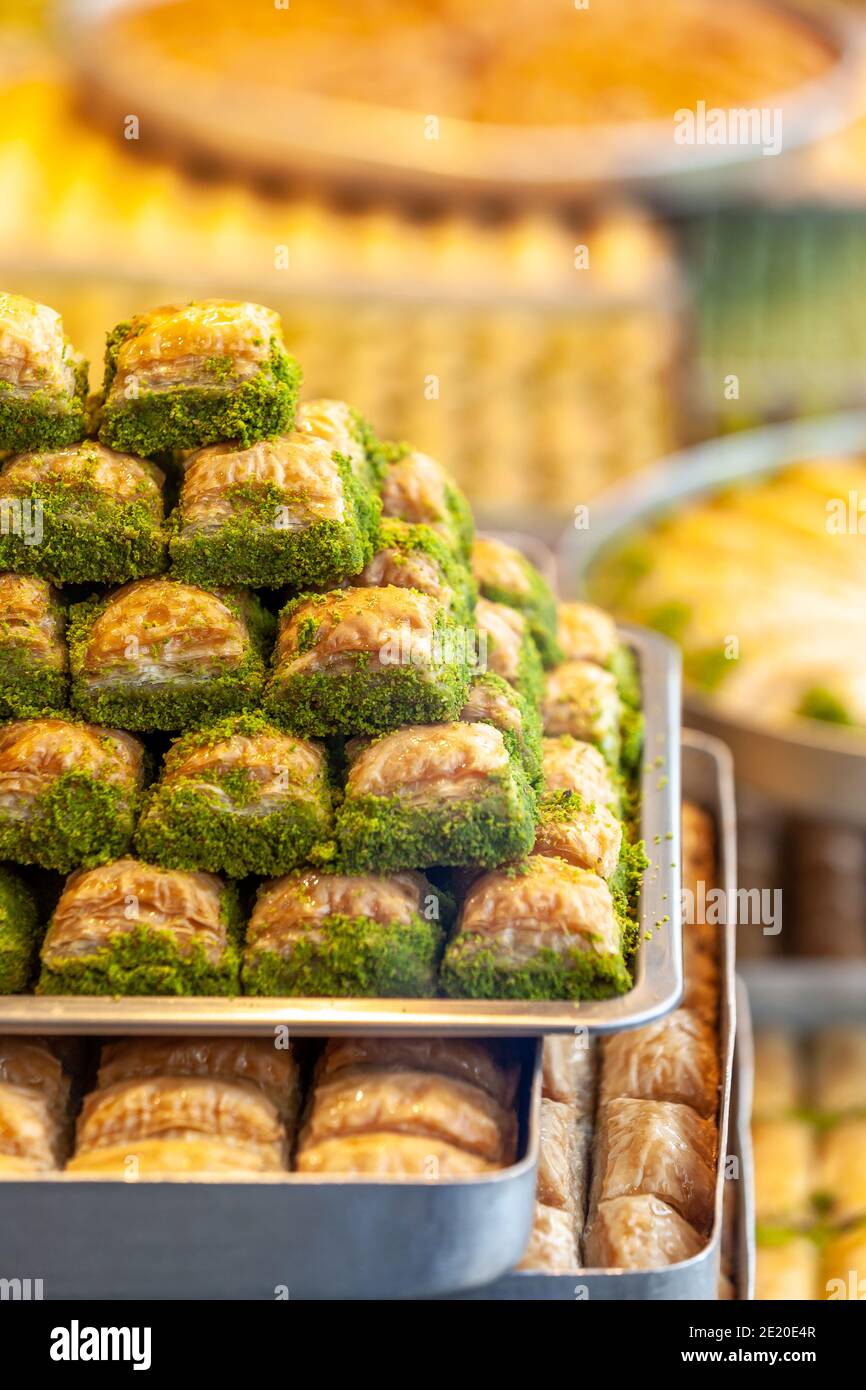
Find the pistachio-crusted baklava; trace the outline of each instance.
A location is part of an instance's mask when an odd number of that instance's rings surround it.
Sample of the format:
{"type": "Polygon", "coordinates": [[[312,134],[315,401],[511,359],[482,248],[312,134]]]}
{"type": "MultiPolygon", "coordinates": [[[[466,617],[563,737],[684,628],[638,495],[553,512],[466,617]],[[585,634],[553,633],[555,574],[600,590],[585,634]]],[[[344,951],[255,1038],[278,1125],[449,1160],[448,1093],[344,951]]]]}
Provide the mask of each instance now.
{"type": "Polygon", "coordinates": [[[355,582],[360,586],[384,587],[393,586],[415,590],[433,598],[447,611],[453,620],[467,626],[472,624],[477,596],[477,590],[468,567],[453,551],[446,541],[428,525],[386,518],[381,521],[374,543],[374,553],[355,582]]]}
{"type": "Polygon", "coordinates": [[[0,858],[65,872],[122,856],[130,847],[145,776],[145,756],[141,743],[129,734],[67,719],[48,718],[0,724],[0,858]]]}
{"type": "Polygon", "coordinates": [[[274,311],[255,304],[214,299],[157,307],[116,326],[107,337],[100,439],[112,448],[146,457],[233,439],[242,446],[292,429],[300,370],[285,348],[279,316],[274,311]]]}
{"type": "Polygon", "coordinates": [[[267,710],[281,724],[304,737],[337,734],[380,733],[406,723],[423,723],[457,718],[468,694],[471,656],[466,633],[431,596],[392,585],[381,588],[355,587],[302,597],[289,603],[282,613],[274,657],[274,668],[264,697],[267,710]]]}
{"type": "Polygon", "coordinates": [[[568,791],[542,795],[539,808],[539,823],[533,853],[559,858],[578,867],[592,870],[606,880],[612,878],[618,866],[623,839],[622,824],[612,812],[605,807],[584,799],[580,793],[568,791]]]}
{"type": "Polygon", "coordinates": [[[447,471],[435,460],[414,450],[407,444],[388,444],[381,447],[384,471],[381,491],[384,517],[428,525],[445,539],[456,554],[468,564],[474,537],[474,523],[469,503],[447,471]]]}
{"type": "Polygon", "coordinates": [[[42,967],[36,992],[43,994],[192,995],[237,994],[242,930],[237,892],[212,874],[169,871],[128,858],[88,870],[79,870],[68,879],[52,917],[41,950],[42,967]]]}
{"type": "Polygon", "coordinates": [[[534,855],[518,864],[476,878],[465,895],[456,928],[445,953],[439,982],[447,994],[466,998],[576,999],[607,996],[627,990],[631,983],[623,955],[622,924],[607,884],[598,875],[555,858],[534,855]]]}
{"type": "Polygon", "coordinates": [[[524,615],[511,607],[481,597],[476,604],[475,620],[478,637],[477,665],[483,670],[497,674],[515,688],[532,705],[537,706],[542,694],[544,681],[542,665],[538,650],[531,636],[528,621],[524,615]]]}
{"type": "Polygon", "coordinates": [[[323,746],[282,732],[260,714],[246,714],[191,733],[174,742],[165,757],[160,780],[149,792],[136,835],[136,850],[146,860],[171,868],[207,870],[237,878],[250,874],[280,875],[307,861],[316,845],[332,835],[332,794],[327,753],[323,746]]]}
{"type": "Polygon", "coordinates": [[[339,860],[351,872],[384,871],[434,866],[491,866],[518,857],[530,848],[535,833],[535,798],[521,765],[511,756],[500,731],[491,724],[458,722],[404,727],[361,748],[350,761],[343,802],[336,813],[339,860]]]}
{"type": "Polygon", "coordinates": [[[556,601],[549,585],[536,568],[519,550],[499,539],[488,537],[476,537],[472,552],[472,569],[481,594],[485,599],[514,608],[523,614],[528,622],[530,634],[539,650],[546,666],[551,666],[563,659],[557,638],[557,610],[556,601]]]}
{"type": "Polygon", "coordinates": [[[0,995],[20,992],[28,987],[35,960],[38,936],[38,918],[36,904],[30,892],[16,875],[6,868],[0,868],[0,995]]]}
{"type": "Polygon", "coordinates": [[[378,494],[386,466],[381,446],[371,426],[358,411],[343,401],[326,398],[319,398],[299,403],[294,428],[300,433],[311,436],[327,444],[332,453],[346,460],[357,480],[378,494]]]}
{"type": "Polygon", "coordinates": [[[65,615],[55,590],[45,579],[9,573],[0,574],[0,718],[27,718],[63,710],[66,706],[69,686],[69,660],[65,638],[65,615]]]}
{"type": "Polygon", "coordinates": [[[61,317],[55,310],[19,295],[4,293],[0,295],[0,451],[49,450],[76,442],[85,435],[85,401],[87,393],[87,364],[65,338],[61,317]]]}
{"type": "Polygon", "coordinates": [[[616,678],[613,673],[589,661],[582,660],[563,663],[549,672],[546,679],[542,713],[545,735],[568,735],[597,746],[614,767],[618,763],[621,747],[621,705],[616,678]]]}
{"type": "Polygon", "coordinates": [[[532,787],[538,787],[542,777],[541,739],[541,720],[537,705],[523,696],[503,678],[490,670],[473,679],[466,703],[460,713],[460,720],[471,723],[490,723],[501,732],[507,748],[522,763],[532,787]]]}
{"type": "Polygon", "coordinates": [[[0,566],[6,569],[41,575],[59,584],[118,583],[159,573],[166,567],[166,546],[163,531],[163,474],[151,461],[115,452],[92,440],[87,440],[51,452],[20,454],[6,461],[0,471],[0,511],[16,521],[19,515],[29,524],[8,526],[0,537],[0,566]]]}
{"type": "Polygon", "coordinates": [[[614,659],[618,644],[616,624],[613,618],[601,608],[584,602],[571,601],[560,603],[557,608],[557,638],[564,662],[589,661],[608,668],[614,659]]]}
{"type": "Polygon", "coordinates": [[[172,573],[181,580],[210,586],[228,584],[262,587],[290,586],[293,591],[329,587],[359,572],[372,552],[372,534],[378,521],[379,504],[367,484],[356,477],[348,460],[310,432],[297,432],[259,441],[245,448],[229,442],[208,446],[186,458],[178,505],[169,522],[172,573]]]}
{"type": "Polygon", "coordinates": [[[417,873],[347,875],[306,869],[261,886],[247,930],[243,977],[246,993],[264,995],[373,996],[426,997],[435,991],[436,969],[452,913],[450,900],[417,873]]]}
{"type": "Polygon", "coordinates": [[[263,653],[271,621],[256,599],[245,591],[212,592],[163,577],[134,582],[110,594],[72,606],[69,634],[73,705],[89,720],[135,731],[171,731],[197,726],[255,706],[260,698],[264,675],[263,653]]]}

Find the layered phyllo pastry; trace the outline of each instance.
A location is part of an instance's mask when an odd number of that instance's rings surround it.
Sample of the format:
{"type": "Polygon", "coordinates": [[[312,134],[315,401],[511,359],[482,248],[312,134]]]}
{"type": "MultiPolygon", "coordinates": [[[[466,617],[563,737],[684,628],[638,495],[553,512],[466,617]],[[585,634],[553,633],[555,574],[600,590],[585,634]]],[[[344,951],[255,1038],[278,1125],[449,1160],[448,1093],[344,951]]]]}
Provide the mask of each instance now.
{"type": "Polygon", "coordinates": [[[472,569],[481,594],[487,600],[514,608],[523,614],[529,626],[529,630],[546,666],[552,666],[563,659],[557,638],[557,607],[551,588],[536,568],[519,550],[501,540],[490,537],[475,537],[472,553],[472,569]]]}
{"type": "Polygon", "coordinates": [[[36,991],[42,994],[183,995],[229,995],[237,993],[242,930],[238,894],[214,875],[166,870],[128,858],[92,869],[76,871],[67,881],[50,922],[41,950],[42,967],[36,991]]]}
{"type": "Polygon", "coordinates": [[[343,401],[324,398],[301,402],[296,411],[295,427],[298,432],[309,435],[324,442],[333,454],[337,454],[348,462],[354,475],[359,481],[378,493],[384,475],[385,465],[382,448],[370,424],[353,408],[343,401]]]}
{"type": "Polygon", "coordinates": [[[694,1111],[705,1119],[714,1118],[718,1107],[720,1073],[717,1043],[714,1029],[703,1019],[685,1008],[678,1010],[639,1029],[618,1033],[602,1042],[603,1061],[600,1100],[601,1105],[617,1097],[626,1097],[665,1101],[691,1106],[694,1111]]]}
{"type": "Polygon", "coordinates": [[[702,1118],[687,1104],[618,1097],[600,1108],[593,1174],[590,1218],[591,1226],[602,1204],[616,1198],[641,1195],[662,1201],[705,1238],[712,1225],[716,1179],[717,1135],[715,1124],[702,1118]]]}
{"type": "Polygon", "coordinates": [[[305,869],[261,886],[247,930],[243,977],[246,993],[271,996],[341,996],[424,997],[434,993],[437,967],[452,911],[449,899],[417,873],[348,875],[305,869]]]}
{"type": "Polygon", "coordinates": [[[594,746],[568,735],[560,735],[555,737],[545,736],[542,741],[542,765],[544,791],[546,795],[554,796],[559,793],[575,793],[586,803],[614,811],[619,809],[621,796],[616,776],[599,750],[594,746]]]}
{"type": "MultiPolygon", "coordinates": [[[[756,1252],[755,1271],[755,1299],[761,1301],[808,1301],[821,1297],[819,1286],[821,1257],[818,1244],[810,1236],[790,1231],[781,1236],[775,1235],[772,1243],[759,1242],[756,1252]]],[[[850,1263],[845,1263],[843,1277],[848,1286],[850,1263]]],[[[838,1241],[830,1240],[827,1245],[827,1254],[832,1248],[839,1249],[838,1241]]]]}
{"type": "Polygon", "coordinates": [[[585,1264],[593,1268],[656,1269],[693,1258],[704,1246],[705,1238],[668,1202],[654,1195],[642,1194],[615,1197],[600,1202],[588,1230],[585,1251],[585,1264]]]}
{"type": "Polygon", "coordinates": [[[337,837],[341,862],[352,872],[382,871],[433,866],[491,866],[527,853],[535,834],[535,797],[521,766],[510,754],[501,732],[491,724],[455,722],[405,727],[363,746],[350,761],[344,798],[337,812],[337,837]]]}
{"type": "Polygon", "coordinates": [[[591,1127],[589,1123],[576,1121],[573,1109],[569,1104],[542,1097],[540,1115],[540,1146],[535,1199],[544,1207],[558,1209],[569,1213],[578,1235],[582,1226],[587,1196],[591,1127]]]}
{"type": "Polygon", "coordinates": [[[328,1043],[316,1064],[316,1079],[324,1080],[343,1070],[362,1066],[436,1073],[470,1083],[485,1091],[507,1110],[514,1106],[520,1077],[520,1067],[507,1041],[482,1041],[469,1038],[437,1037],[380,1037],[365,1035],[333,1038],[328,1043]]]}
{"type": "Polygon", "coordinates": [[[85,435],[85,401],[87,393],[87,363],[72,348],[64,333],[61,317],[55,310],[18,295],[3,293],[0,297],[0,451],[50,450],[78,441],[85,435]]]}
{"type": "Polygon", "coordinates": [[[0,1081],[43,1098],[50,1113],[62,1124],[66,1122],[69,1111],[71,1080],[60,1058],[47,1041],[40,1038],[5,1036],[0,1038],[0,1081]]]}
{"type": "Polygon", "coordinates": [[[486,1089],[463,1077],[426,1068],[362,1061],[332,1069],[329,1065],[326,1059],[318,1074],[298,1144],[297,1167],[300,1172],[416,1176],[428,1181],[494,1170],[513,1163],[517,1146],[517,1114],[486,1089]]]}
{"type": "Polygon", "coordinates": [[[333,828],[331,779],[325,747],[282,732],[260,715],[248,713],[189,734],[174,742],[165,757],[159,782],[150,790],[136,835],[137,852],[146,860],[171,868],[206,870],[239,878],[249,874],[280,875],[309,860],[317,843],[328,840],[333,828]]]}
{"type": "Polygon", "coordinates": [[[0,1177],[12,1177],[57,1169],[62,1163],[65,1131],[43,1096],[32,1090],[0,1080],[0,1177]]]}
{"type": "Polygon", "coordinates": [[[381,492],[384,517],[427,525],[442,536],[455,553],[468,563],[474,536],[474,524],[469,503],[445,468],[428,456],[415,451],[407,444],[383,446],[384,471],[381,492]]]}
{"type": "Polygon", "coordinates": [[[543,794],[539,808],[539,823],[533,853],[561,859],[578,867],[591,870],[610,881],[618,866],[623,838],[622,824],[612,812],[605,807],[584,799],[580,793],[569,791],[543,794]]]}
{"type": "Polygon", "coordinates": [[[102,1047],[97,1086],[103,1090],[125,1081],[163,1076],[180,1077],[201,1077],[253,1085],[268,1098],[291,1133],[300,1108],[300,1081],[298,1065],[291,1045],[279,1046],[275,1037],[183,1037],[121,1038],[102,1047]]]}
{"type": "Polygon", "coordinates": [[[716,849],[715,828],[711,818],[704,809],[690,802],[684,802],[682,807],[681,828],[682,839],[681,844],[683,883],[698,897],[698,885],[702,883],[706,886],[712,884],[715,869],[716,849]]]}
{"type": "Polygon", "coordinates": [[[394,586],[415,590],[436,600],[456,622],[470,627],[474,615],[477,593],[469,568],[440,535],[428,525],[411,523],[386,517],[380,524],[374,544],[374,553],[355,582],[360,586],[381,587],[394,586]]]}
{"type": "Polygon", "coordinates": [[[582,602],[572,601],[560,603],[557,608],[557,637],[563,661],[589,661],[608,668],[614,660],[618,645],[618,635],[614,619],[600,607],[582,602]]]}
{"type": "Polygon", "coordinates": [[[245,446],[292,429],[300,370],[285,348],[279,316],[274,311],[255,304],[216,299],[156,307],[118,325],[107,337],[100,439],[111,448],[147,457],[178,449],[192,449],[228,439],[245,446]]]}
{"type": "Polygon", "coordinates": [[[840,1223],[866,1219],[866,1117],[859,1115],[841,1119],[821,1135],[819,1143],[813,1200],[821,1213],[835,1223],[840,1223]]]}
{"type": "Polygon", "coordinates": [[[285,1123],[276,1106],[260,1087],[247,1080],[229,1080],[207,1075],[157,1075],[122,1080],[88,1094],[77,1123],[75,1150],[66,1171],[91,1173],[133,1181],[141,1177],[169,1174],[217,1173],[221,1174],[278,1172],[287,1168],[289,1142],[285,1123]]]}
{"type": "Polygon", "coordinates": [[[430,595],[391,585],[380,588],[355,587],[302,597],[289,603],[282,613],[274,657],[274,668],[265,695],[266,708],[280,723],[303,736],[379,733],[406,723],[416,724],[457,718],[468,694],[472,654],[466,633],[430,595]]]}
{"type": "Polygon", "coordinates": [[[75,867],[88,866],[122,856],[130,847],[145,776],[145,755],[141,743],[129,734],[66,719],[17,720],[0,726],[0,858],[68,873],[75,867]]]}
{"type": "Polygon", "coordinates": [[[254,707],[260,699],[264,675],[263,654],[271,621],[256,599],[245,591],[212,592],[162,577],[129,584],[105,597],[97,597],[72,607],[69,634],[73,705],[93,722],[139,731],[172,731],[200,725],[254,707]]]}
{"type": "Polygon", "coordinates": [[[356,476],[348,459],[310,432],[296,432],[258,441],[244,448],[235,443],[218,443],[194,452],[185,462],[178,504],[169,524],[172,573],[182,580],[205,585],[235,584],[262,587],[290,586],[294,590],[327,588],[360,571],[372,552],[372,535],[378,520],[379,504],[368,485],[356,476]]]}
{"type": "Polygon", "coordinates": [[[552,1035],[544,1038],[542,1060],[542,1096],[566,1104],[570,1107],[577,1121],[590,1120],[594,1112],[597,1078],[598,1052],[586,1029],[581,1029],[574,1034],[552,1035]]]}
{"type": "Polygon", "coordinates": [[[622,710],[616,677],[609,671],[591,662],[582,660],[563,663],[548,673],[545,684],[542,714],[545,734],[549,736],[566,735],[597,746],[613,767],[618,763],[621,749],[620,732],[622,710]]]}
{"type": "Polygon", "coordinates": [[[526,698],[500,676],[488,670],[474,679],[470,687],[467,701],[460,713],[460,720],[470,723],[488,722],[501,732],[507,748],[522,763],[532,787],[539,787],[542,771],[541,746],[541,722],[538,706],[526,698]]]}
{"type": "Polygon", "coordinates": [[[21,992],[28,987],[33,971],[38,943],[38,918],[36,904],[32,895],[19,878],[7,868],[0,868],[0,996],[21,992]]]}
{"type": "Polygon", "coordinates": [[[767,1030],[757,1034],[754,1044],[754,1056],[755,1060],[752,1105],[753,1117],[765,1120],[784,1117],[801,1106],[804,1099],[799,1055],[795,1041],[789,1033],[767,1030]]]}
{"type": "Polygon", "coordinates": [[[537,705],[543,690],[543,672],[538,649],[531,637],[528,621],[522,613],[511,607],[481,597],[476,604],[475,617],[478,647],[477,664],[481,669],[496,674],[513,686],[528,702],[537,705]]]}
{"type": "Polygon", "coordinates": [[[55,591],[45,579],[3,572],[0,576],[0,718],[27,718],[62,710],[66,707],[69,685],[69,660],[65,638],[65,615],[55,591]]]}
{"type": "Polygon", "coordinates": [[[166,566],[166,549],[163,531],[163,475],[153,462],[113,451],[92,440],[49,452],[21,454],[6,461],[0,472],[0,513],[10,515],[13,524],[0,534],[0,566],[14,571],[38,574],[58,583],[118,583],[158,573],[166,566]]]}
{"type": "Polygon", "coordinates": [[[440,983],[447,994],[465,998],[575,999],[605,997],[628,990],[631,983],[623,953],[623,926],[608,885],[596,874],[555,858],[535,855],[514,866],[482,875],[471,884],[462,905],[455,931],[445,952],[440,983]]]}
{"type": "Polygon", "coordinates": [[[756,1220],[760,1226],[793,1226],[804,1223],[813,1213],[812,1196],[815,1186],[816,1160],[816,1138],[813,1127],[804,1119],[793,1116],[785,1119],[753,1122],[752,1137],[755,1167],[755,1204],[756,1220]]]}

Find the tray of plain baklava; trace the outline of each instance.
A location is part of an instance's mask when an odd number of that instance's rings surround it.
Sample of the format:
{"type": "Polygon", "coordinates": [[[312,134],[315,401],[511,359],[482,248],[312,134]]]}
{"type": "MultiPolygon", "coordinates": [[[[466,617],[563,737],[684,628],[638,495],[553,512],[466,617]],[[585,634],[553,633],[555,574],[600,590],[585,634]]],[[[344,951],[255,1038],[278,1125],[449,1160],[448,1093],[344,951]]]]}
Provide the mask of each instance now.
{"type": "Polygon", "coordinates": [[[588,1042],[580,1052],[568,1037],[545,1038],[535,1217],[530,1241],[516,1269],[495,1283],[456,1296],[473,1299],[538,1300],[683,1300],[747,1297],[751,1276],[748,1234],[751,1217],[751,1170],[747,1144],[740,1144],[740,1119],[732,1097],[749,1093],[748,1077],[736,1071],[749,1060],[735,1055],[734,918],[727,910],[735,901],[735,824],[732,771],[729,753],[718,741],[687,732],[683,742],[683,869],[685,994],[680,1008],[644,1027],[588,1042]]]}
{"type": "Polygon", "coordinates": [[[488,1034],[639,1024],[673,1007],[683,986],[679,908],[679,678],[674,648],[585,604],[558,604],[547,576],[503,538],[475,536],[471,506],[443,467],[408,444],[383,442],[355,409],[335,400],[299,400],[300,369],[286,348],[278,315],[259,305],[213,300],[147,309],[108,331],[103,380],[93,380],[52,309],[6,293],[0,302],[0,1025],[15,1031],[269,1030],[275,1022],[317,1033],[389,1028],[488,1034]]]}

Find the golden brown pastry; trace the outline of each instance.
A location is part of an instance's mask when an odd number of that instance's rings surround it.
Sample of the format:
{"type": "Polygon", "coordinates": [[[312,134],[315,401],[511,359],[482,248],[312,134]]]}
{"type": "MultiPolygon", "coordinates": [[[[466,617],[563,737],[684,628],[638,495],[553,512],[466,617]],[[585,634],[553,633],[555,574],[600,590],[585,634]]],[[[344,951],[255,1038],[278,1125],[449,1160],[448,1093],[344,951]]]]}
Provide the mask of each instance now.
{"type": "Polygon", "coordinates": [[[802,1104],[801,1069],[797,1043],[789,1033],[765,1030],[756,1035],[754,1046],[754,1063],[753,1116],[762,1119],[782,1118],[802,1104]]]}
{"type": "Polygon", "coordinates": [[[816,1160],[814,1129],[807,1122],[794,1118],[756,1121],[751,1125],[755,1171],[755,1208],[757,1223],[776,1224],[797,1224],[807,1219],[812,1213],[811,1197],[815,1184],[816,1160]]]}
{"type": "Polygon", "coordinates": [[[259,1088],[274,1106],[285,1122],[291,1125],[299,1109],[299,1070],[291,1047],[278,1047],[276,1038],[155,1037],[125,1039],[105,1044],[102,1049],[97,1084],[102,1091],[122,1081],[155,1077],[208,1077],[218,1080],[247,1082],[259,1088]]]}
{"type": "Polygon", "coordinates": [[[756,1254],[755,1281],[755,1299],[761,1301],[812,1301],[818,1296],[818,1286],[820,1259],[817,1244],[807,1236],[793,1234],[779,1245],[758,1243],[756,1254]]]}
{"type": "Polygon", "coordinates": [[[536,1202],[534,1219],[530,1240],[517,1267],[521,1271],[534,1271],[549,1274],[568,1274],[576,1270],[579,1264],[576,1237],[572,1216],[565,1211],[544,1206],[541,1202],[536,1202]]]}
{"type": "Polygon", "coordinates": [[[602,609],[587,603],[573,601],[558,604],[557,636],[565,662],[578,661],[589,661],[605,667],[613,656],[618,644],[616,625],[612,617],[602,609]]]}
{"type": "Polygon", "coordinates": [[[705,1246],[705,1239],[669,1204],[657,1196],[644,1194],[617,1197],[601,1202],[594,1214],[587,1233],[585,1255],[587,1266],[593,1268],[656,1269],[692,1258],[705,1246]]]}
{"type": "Polygon", "coordinates": [[[545,792],[573,791],[589,803],[594,803],[610,810],[618,807],[619,799],[609,766],[598,749],[592,745],[567,735],[543,738],[543,779],[545,792]]]}
{"type": "Polygon", "coordinates": [[[430,1136],[388,1132],[370,1132],[332,1138],[300,1150],[296,1162],[297,1171],[320,1174],[352,1174],[382,1177],[408,1176],[433,1181],[446,1178],[475,1175],[495,1171],[499,1165],[471,1152],[430,1136]]]}
{"type": "Polygon", "coordinates": [[[866,1118],[852,1117],[843,1120],[825,1132],[820,1138],[815,1183],[816,1194],[831,1221],[845,1222],[866,1217],[866,1118]]]}
{"type": "Polygon", "coordinates": [[[717,1138],[714,1124],[701,1118],[687,1105],[651,1100],[620,1098],[608,1102],[600,1111],[594,1163],[592,1220],[600,1204],[613,1198],[638,1195],[653,1196],[665,1202],[700,1233],[707,1233],[711,1227],[714,1209],[717,1138]]]}
{"type": "Polygon", "coordinates": [[[682,1008],[639,1029],[617,1033],[602,1042],[600,1105],[619,1096],[672,1102],[690,1106],[705,1119],[712,1119],[718,1111],[720,1071],[716,1038],[713,1028],[696,1013],[682,1008]]]}
{"type": "Polygon", "coordinates": [[[591,1119],[594,1112],[598,1054],[597,1046],[586,1030],[578,1030],[573,1034],[551,1035],[544,1038],[542,1089],[543,1095],[553,1100],[566,1103],[573,1107],[579,1120],[591,1119]]]}
{"type": "Polygon", "coordinates": [[[317,1064],[316,1075],[321,1082],[346,1068],[379,1066],[394,1070],[426,1071],[468,1082],[480,1087],[507,1110],[514,1105],[519,1079],[519,1064],[509,1056],[508,1044],[463,1038],[437,1037],[375,1037],[365,1036],[333,1038],[329,1040],[317,1064]]]}

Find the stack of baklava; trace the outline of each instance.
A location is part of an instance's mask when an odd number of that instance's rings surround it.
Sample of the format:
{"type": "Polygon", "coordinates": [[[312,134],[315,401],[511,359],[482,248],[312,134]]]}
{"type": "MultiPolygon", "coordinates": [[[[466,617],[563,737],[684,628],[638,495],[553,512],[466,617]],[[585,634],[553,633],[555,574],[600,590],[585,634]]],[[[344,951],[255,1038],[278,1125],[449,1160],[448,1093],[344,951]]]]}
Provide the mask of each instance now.
{"type": "Polygon", "coordinates": [[[52,1170],[62,1165],[68,1146],[71,1123],[70,1094],[70,1078],[61,1056],[48,1041],[36,1038],[1,1037],[0,1042],[0,1175],[14,1177],[52,1170]]]}
{"type": "Polygon", "coordinates": [[[769,1031],[756,1036],[752,1138],[755,1168],[757,1240],[756,1298],[762,1299],[866,1299],[866,1027],[840,1025],[803,1040],[786,1031],[769,1031]]]}
{"type": "MultiPolygon", "coordinates": [[[[521,554],[500,542],[476,540],[469,503],[439,464],[405,444],[383,444],[352,408],[328,399],[297,404],[300,369],[286,350],[277,314],[261,305],[215,299],[155,308],[109,332],[101,393],[87,398],[87,370],[51,308],[3,294],[0,314],[0,490],[0,716],[0,857],[68,874],[41,947],[40,993],[423,995],[581,999],[627,991],[637,933],[635,904],[644,858],[636,842],[635,787],[641,724],[635,670],[605,615],[579,604],[558,608],[545,580],[521,554]]],[[[14,989],[26,984],[35,938],[31,904],[11,883],[8,929],[0,910],[0,964],[14,989]]]]}

